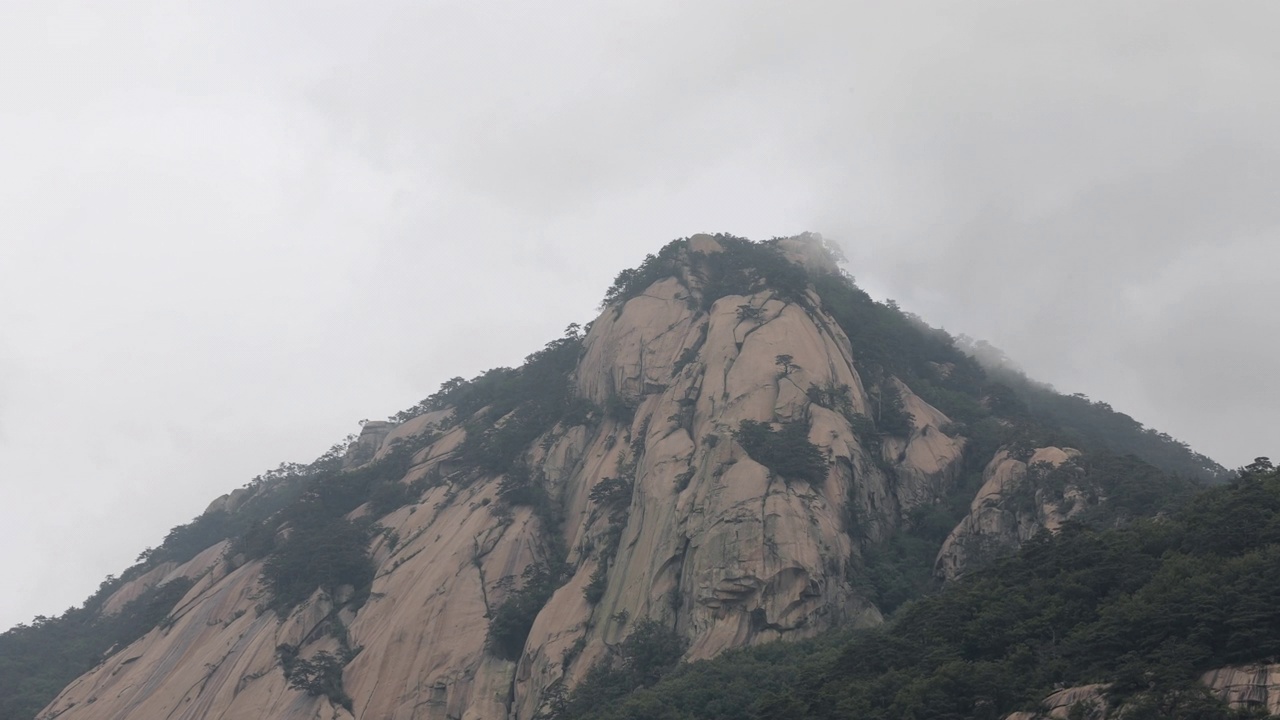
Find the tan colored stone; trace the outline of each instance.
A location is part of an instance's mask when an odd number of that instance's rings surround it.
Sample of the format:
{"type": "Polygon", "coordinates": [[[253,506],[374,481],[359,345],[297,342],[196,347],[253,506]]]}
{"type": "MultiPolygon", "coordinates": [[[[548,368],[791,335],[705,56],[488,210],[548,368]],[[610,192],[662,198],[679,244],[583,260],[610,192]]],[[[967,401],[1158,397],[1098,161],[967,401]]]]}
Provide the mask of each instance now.
{"type": "Polygon", "coordinates": [[[1071,448],[1046,447],[1035,450],[1025,462],[1012,458],[1006,450],[998,452],[984,470],[984,482],[971,504],[970,512],[950,534],[944,542],[936,560],[936,573],[949,580],[955,579],[971,568],[987,562],[997,555],[1011,552],[1044,528],[1054,532],[1068,519],[1085,509],[1080,488],[1070,482],[1060,500],[1027,483],[1028,468],[1041,464],[1055,468],[1079,456],[1079,451],[1071,448]]]}
{"type": "Polygon", "coordinates": [[[374,458],[375,460],[383,458],[393,450],[397,441],[405,440],[429,432],[448,419],[452,412],[449,408],[422,414],[393,427],[385,434],[374,458]]]}
{"type": "Polygon", "coordinates": [[[706,254],[718,253],[723,251],[723,246],[713,236],[706,234],[696,234],[688,238],[688,247],[691,252],[706,254]]]}
{"type": "Polygon", "coordinates": [[[1006,715],[1004,720],[1041,720],[1050,718],[1066,720],[1069,716],[1072,710],[1078,706],[1085,710],[1084,720],[1105,720],[1113,713],[1105,697],[1107,684],[1092,684],[1061,689],[1047,696],[1041,703],[1041,710],[1033,712],[1017,712],[1006,715]]]}
{"type": "Polygon", "coordinates": [[[895,467],[896,495],[903,513],[942,497],[956,477],[963,459],[964,441],[947,435],[940,429],[950,424],[950,418],[920,398],[899,380],[894,379],[893,383],[899,392],[906,411],[913,416],[913,429],[908,438],[887,437],[882,440],[883,459],[895,467]]]}
{"type": "Polygon", "coordinates": [[[207,514],[218,511],[233,512],[246,500],[253,495],[253,489],[246,487],[242,487],[221,496],[212,501],[203,514],[207,514]]]}
{"type": "Polygon", "coordinates": [[[349,468],[359,466],[373,459],[380,447],[384,446],[384,440],[394,427],[393,423],[382,421],[364,421],[357,439],[349,446],[343,460],[343,468],[349,468]]]}
{"type": "Polygon", "coordinates": [[[102,613],[108,615],[117,613],[129,602],[143,595],[146,591],[180,578],[196,579],[212,571],[221,558],[227,543],[218,543],[203,551],[190,560],[180,565],[173,562],[162,563],[146,573],[123,585],[104,602],[102,613]]]}
{"type": "MultiPolygon", "coordinates": [[[[784,302],[770,292],[719,298],[707,313],[699,310],[696,272],[655,284],[619,308],[609,308],[592,324],[574,380],[579,395],[602,405],[618,394],[639,404],[633,420],[557,429],[531,444],[525,458],[563,510],[560,540],[572,575],[537,617],[520,660],[509,663],[485,652],[489,614],[520,585],[525,568],[547,560],[556,543],[528,508],[501,509],[496,496],[501,477],[475,477],[453,459],[466,433],[448,411],[431,412],[395,426],[366,424],[358,457],[383,457],[392,443],[454,422],[416,456],[405,482],[429,476],[440,480],[415,503],[378,520],[388,531],[370,544],[377,571],[370,598],[362,607],[342,609],[320,594],[286,620],[257,611],[259,562],[237,568],[215,561],[180,605],[173,626],[150,633],[68,687],[46,712],[65,720],[136,717],[213,718],[346,717],[341,709],[287,688],[274,651],[281,642],[299,645],[304,658],[338,646],[322,628],[335,616],[344,618],[352,645],[363,648],[345,669],[344,683],[358,717],[403,720],[533,718],[549,685],[576,682],[644,617],[667,624],[690,641],[689,659],[707,658],[727,649],[779,639],[811,637],[838,623],[873,624],[881,620],[878,610],[857,592],[847,574],[861,538],[887,538],[910,508],[936,499],[957,472],[964,441],[941,433],[948,418],[899,385],[916,425],[908,438],[893,439],[892,477],[882,471],[842,414],[809,403],[809,385],[847,387],[854,412],[867,413],[868,403],[848,339],[811,294],[806,305],[784,302]],[[744,453],[732,434],[743,420],[807,423],[810,439],[831,460],[826,478],[814,484],[776,476],[744,453]],[[610,518],[589,500],[592,488],[632,466],[633,489],[616,557],[600,556],[610,518]],[[605,562],[608,582],[597,605],[587,603],[582,590],[605,562]],[[758,320],[739,317],[742,304],[761,310],[758,320]],[[790,368],[778,364],[778,355],[791,355],[790,368]]],[[[714,252],[718,241],[694,237],[689,252],[714,252]]],[[[810,240],[783,246],[788,253],[808,253],[810,240]]]]}
{"type": "MultiPolygon", "coordinates": [[[[1269,716],[1280,715],[1280,665],[1257,664],[1259,665],[1231,666],[1208,671],[1199,680],[1217,697],[1234,709],[1264,709],[1269,716]]],[[[1022,712],[1009,714],[1004,720],[1039,720],[1043,718],[1067,718],[1072,708],[1080,703],[1093,708],[1092,713],[1086,716],[1087,720],[1105,720],[1109,717],[1123,718],[1126,713],[1123,705],[1118,708],[1111,708],[1105,697],[1106,685],[1096,684],[1061,689],[1045,698],[1040,712],[1022,712]]]]}
{"type": "Polygon", "coordinates": [[[1280,665],[1273,664],[1230,666],[1205,673],[1200,681],[1211,689],[1217,697],[1236,708],[1264,708],[1269,715],[1280,715],[1280,665]]]}

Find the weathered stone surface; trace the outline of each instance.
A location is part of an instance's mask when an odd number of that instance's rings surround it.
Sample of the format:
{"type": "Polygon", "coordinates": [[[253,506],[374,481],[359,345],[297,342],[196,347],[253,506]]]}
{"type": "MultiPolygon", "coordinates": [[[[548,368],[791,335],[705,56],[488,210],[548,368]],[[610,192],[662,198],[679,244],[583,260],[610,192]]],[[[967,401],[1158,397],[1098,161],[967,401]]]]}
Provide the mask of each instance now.
{"type": "Polygon", "coordinates": [[[612,395],[634,400],[659,390],[671,381],[673,367],[683,349],[692,344],[705,320],[697,317],[688,308],[684,299],[690,291],[677,279],[671,278],[659,282],[624,305],[619,314],[608,309],[596,320],[589,335],[578,383],[581,395],[603,406],[612,395]]]}
{"type": "Polygon", "coordinates": [[[949,437],[940,429],[950,424],[949,418],[914,394],[905,384],[895,380],[895,384],[903,400],[904,409],[913,416],[913,431],[908,438],[887,437],[882,441],[882,453],[885,460],[894,466],[898,499],[902,512],[908,512],[943,495],[955,479],[961,465],[964,447],[963,439],[949,437]]]}
{"type": "MultiPolygon", "coordinates": [[[[958,472],[964,439],[944,435],[947,417],[898,384],[915,424],[908,438],[875,437],[885,455],[874,457],[843,414],[811,403],[808,388],[846,386],[853,412],[868,414],[867,393],[854,367],[851,343],[811,296],[807,303],[784,302],[771,292],[719,298],[706,313],[699,309],[696,272],[658,282],[617,310],[609,308],[592,324],[573,383],[579,395],[603,406],[620,396],[637,407],[630,421],[607,417],[593,425],[555,429],[530,445],[525,458],[564,513],[557,539],[528,508],[504,508],[496,496],[501,477],[475,477],[452,458],[465,433],[445,409],[394,426],[368,423],[348,458],[349,466],[385,455],[397,440],[433,433],[404,480],[444,477],[415,503],[377,520],[387,530],[369,548],[378,570],[368,602],[356,610],[319,595],[287,620],[259,610],[258,563],[237,568],[215,561],[175,611],[173,625],[155,630],[67,688],[44,714],[66,720],[136,717],[205,718],[349,717],[344,709],[288,688],[276,658],[278,644],[298,645],[302,657],[339,648],[328,628],[341,618],[352,647],[363,648],[345,668],[344,685],[357,717],[414,720],[533,718],[552,684],[573,685],[644,617],[667,624],[690,641],[687,658],[707,658],[726,649],[784,638],[812,637],[837,623],[879,623],[880,612],[854,588],[847,570],[858,562],[860,541],[886,538],[912,508],[936,500],[958,472]],[[547,560],[557,546],[565,548],[572,574],[537,617],[519,661],[507,662],[485,652],[489,614],[519,586],[525,568],[547,560]],[[810,439],[829,459],[828,473],[820,483],[779,477],[746,455],[732,434],[743,420],[806,423],[810,439]],[[607,557],[602,548],[611,520],[589,497],[602,479],[623,476],[633,483],[616,553],[607,557]],[[599,603],[588,603],[582,592],[600,567],[607,578],[599,603]]],[[[802,262],[816,261],[809,239],[783,248],[802,262]]],[[[714,254],[721,246],[711,236],[691,238],[689,251],[714,254]]]]}
{"type": "Polygon", "coordinates": [[[1237,708],[1263,708],[1270,715],[1280,715],[1280,665],[1261,665],[1233,666],[1207,672],[1201,678],[1201,682],[1210,688],[1218,698],[1237,708]]]}
{"type": "Polygon", "coordinates": [[[131,601],[140,597],[149,590],[180,578],[195,580],[213,571],[224,551],[227,543],[218,543],[200,553],[185,563],[179,564],[172,562],[161,563],[146,573],[124,584],[104,602],[102,614],[116,614],[131,601]]]}
{"type": "Polygon", "coordinates": [[[722,252],[724,247],[712,236],[707,234],[696,234],[688,238],[688,247],[690,252],[697,253],[708,254],[722,252]]]}
{"type": "Polygon", "coordinates": [[[1077,708],[1082,715],[1083,720],[1106,720],[1112,713],[1105,696],[1107,686],[1103,684],[1092,684],[1061,689],[1049,695],[1042,701],[1040,710],[1033,712],[1024,711],[1012,713],[1006,716],[1005,720],[1039,720],[1048,718],[1065,719],[1069,717],[1072,710],[1077,708]]]}
{"type": "Polygon", "coordinates": [[[1011,457],[1008,451],[1000,451],[985,468],[983,485],[972,502],[970,512],[951,533],[944,543],[937,558],[936,572],[949,580],[998,556],[1012,551],[1044,528],[1055,532],[1063,522],[1084,509],[1083,493],[1074,481],[1066,481],[1061,497],[1044,490],[1037,478],[1079,456],[1079,451],[1071,448],[1044,447],[1036,450],[1024,461],[1011,457]],[[1033,477],[1028,478],[1029,468],[1033,471],[1033,477]]]}
{"type": "Polygon", "coordinates": [[[364,463],[373,458],[394,426],[391,422],[380,421],[365,421],[355,442],[349,447],[344,459],[344,467],[354,467],[364,463]]]}
{"type": "Polygon", "coordinates": [[[446,409],[426,413],[413,418],[392,427],[385,435],[374,457],[375,460],[383,458],[395,448],[397,443],[433,431],[449,418],[453,410],[446,409]]]}
{"type": "MultiPolygon", "coordinates": [[[[259,614],[254,611],[260,563],[252,563],[228,573],[193,598],[190,594],[175,608],[171,623],[161,625],[138,641],[108,658],[102,665],[71,684],[39,717],[44,718],[91,718],[95,720],[128,720],[134,718],[171,718],[175,720],[203,720],[207,718],[296,717],[352,718],[345,710],[286,687],[276,657],[277,644],[301,642],[329,612],[326,599],[318,595],[283,622],[270,612],[259,614]]],[[[314,643],[308,654],[333,647],[331,640],[314,643]]]]}
{"type": "MultiPolygon", "coordinates": [[[[1242,666],[1230,666],[1209,671],[1201,675],[1200,682],[1216,696],[1233,708],[1265,711],[1268,716],[1280,715],[1280,665],[1257,664],[1242,666]]],[[[1107,686],[1103,683],[1062,689],[1043,699],[1041,710],[1036,712],[1017,712],[1006,716],[1005,720],[1040,720],[1044,718],[1067,718],[1073,707],[1079,706],[1086,711],[1085,720],[1105,720],[1109,717],[1123,718],[1126,714],[1124,704],[1115,709],[1108,704],[1105,695],[1107,686]]]]}
{"type": "Polygon", "coordinates": [[[230,493],[222,495],[211,502],[204,512],[206,514],[218,511],[233,512],[246,500],[254,493],[250,488],[243,487],[235,490],[230,493]]]}

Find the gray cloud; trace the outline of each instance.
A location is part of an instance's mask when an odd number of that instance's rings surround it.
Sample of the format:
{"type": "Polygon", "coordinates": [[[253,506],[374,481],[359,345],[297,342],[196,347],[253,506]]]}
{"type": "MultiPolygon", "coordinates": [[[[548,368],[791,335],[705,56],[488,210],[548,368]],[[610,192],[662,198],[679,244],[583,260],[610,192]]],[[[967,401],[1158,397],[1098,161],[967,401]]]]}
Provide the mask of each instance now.
{"type": "Polygon", "coordinates": [[[3,106],[0,110],[0,203],[0,471],[5,539],[0,625],[64,609],[215,497],[284,459],[310,459],[367,418],[408,407],[448,377],[516,362],[571,322],[587,319],[614,274],[671,238],[709,230],[763,237],[814,229],[842,240],[863,285],[952,330],[990,339],[1043,380],[1105,400],[1233,466],[1271,450],[1280,392],[1266,359],[1277,351],[1273,268],[1280,256],[1278,55],[1271,38],[1280,10],[1271,2],[852,2],[558,3],[555,12],[518,3],[317,2],[95,3],[7,3],[0,15],[3,106]]]}

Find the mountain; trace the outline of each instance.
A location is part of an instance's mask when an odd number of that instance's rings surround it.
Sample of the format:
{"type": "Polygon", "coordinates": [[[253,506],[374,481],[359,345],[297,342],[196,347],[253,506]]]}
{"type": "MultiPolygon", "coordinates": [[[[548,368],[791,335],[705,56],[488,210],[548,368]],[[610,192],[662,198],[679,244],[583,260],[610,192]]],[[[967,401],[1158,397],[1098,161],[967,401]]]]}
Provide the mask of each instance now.
{"type": "Polygon", "coordinates": [[[876,303],[839,269],[839,251],[814,234],[757,242],[724,235],[679,239],[616,278],[597,318],[532,353],[521,366],[448,381],[436,393],[386,422],[365,422],[359,434],[308,465],[283,465],[215,501],[77,609],[0,635],[0,716],[78,718],[568,718],[584,687],[611,687],[601,698],[656,684],[679,663],[879,626],[943,584],[958,585],[1048,533],[1091,527],[1115,532],[1185,505],[1203,483],[1221,482],[1229,473],[1208,459],[1100,403],[1062,394],[994,364],[890,303],[876,303]]]}
{"type": "Polygon", "coordinates": [[[1069,522],[1057,534],[1042,533],[1012,555],[902,609],[890,623],[868,631],[835,633],[819,640],[761,646],[723,654],[711,661],[670,668],[658,682],[637,682],[626,663],[588,677],[557,713],[560,720],[702,720],[739,718],[1036,720],[1040,718],[1236,720],[1280,716],[1280,473],[1267,459],[1258,459],[1235,482],[1204,491],[1169,516],[1136,520],[1120,528],[1100,529],[1069,522]]]}

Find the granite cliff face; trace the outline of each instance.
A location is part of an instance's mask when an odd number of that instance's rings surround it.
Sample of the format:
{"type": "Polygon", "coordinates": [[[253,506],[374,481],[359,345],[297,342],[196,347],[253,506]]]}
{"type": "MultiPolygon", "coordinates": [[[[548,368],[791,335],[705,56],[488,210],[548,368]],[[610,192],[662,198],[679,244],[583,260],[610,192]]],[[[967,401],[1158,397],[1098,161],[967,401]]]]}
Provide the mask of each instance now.
{"type": "MultiPolygon", "coordinates": [[[[965,462],[966,440],[949,418],[892,375],[865,382],[856,368],[860,353],[811,287],[788,294],[759,282],[747,292],[711,295],[708,258],[727,250],[718,238],[697,235],[673,250],[673,271],[607,307],[581,339],[581,353],[570,379],[573,397],[596,408],[583,419],[556,421],[519,452],[519,472],[537,480],[559,519],[503,495],[514,471],[489,474],[461,462],[459,452],[479,413],[463,418],[450,407],[427,409],[394,423],[367,423],[342,462],[349,471],[369,466],[409,443],[416,449],[400,483],[415,491],[409,502],[381,516],[369,549],[376,570],[366,598],[353,599],[354,588],[322,589],[283,616],[271,609],[261,580],[264,561],[237,555],[220,542],[182,565],[161,564],[118,589],[107,612],[149,588],[182,577],[195,582],[166,621],[71,684],[38,716],[43,719],[372,718],[403,720],[533,718],[546,709],[548,697],[576,684],[593,664],[608,656],[640,619],[656,621],[688,641],[686,659],[707,658],[728,649],[780,639],[811,637],[837,625],[878,624],[882,615],[856,581],[862,548],[902,529],[913,510],[939,502],[953,487],[965,462]],[[777,430],[799,426],[826,463],[821,478],[787,477],[752,458],[736,433],[746,420],[777,430]],[[504,658],[486,641],[493,615],[548,567],[564,568],[515,658],[504,658]],[[346,699],[292,688],[282,669],[282,648],[304,660],[342,656],[341,687],[346,699]],[[889,395],[898,398],[907,423],[893,431],[866,429],[889,395]]],[[[1004,448],[987,462],[982,490],[939,554],[938,572],[952,579],[994,548],[1008,549],[1073,515],[1068,502],[1036,491],[1035,476],[1069,465],[1077,450],[1045,446],[1020,459],[1004,448]]],[[[784,258],[809,272],[838,272],[817,238],[804,236],[776,243],[784,258]]],[[[233,512],[263,489],[246,488],[214,501],[208,512],[233,512]]],[[[375,513],[368,503],[350,513],[353,518],[375,513]]]]}
{"type": "Polygon", "coordinates": [[[1086,494],[1078,484],[1084,473],[1072,463],[1081,453],[1073,448],[1043,447],[1024,454],[1023,460],[1012,456],[1008,450],[999,451],[983,472],[983,484],[971,504],[970,512],[946,539],[937,559],[937,572],[948,580],[956,579],[967,568],[1011,552],[1043,529],[1054,531],[1086,507],[1086,494]],[[1046,480],[1056,474],[1060,486],[1057,493],[1049,492],[1046,480]]]}

